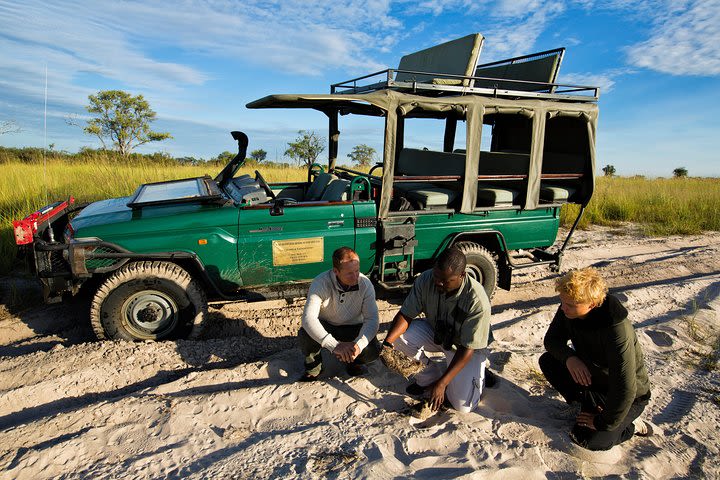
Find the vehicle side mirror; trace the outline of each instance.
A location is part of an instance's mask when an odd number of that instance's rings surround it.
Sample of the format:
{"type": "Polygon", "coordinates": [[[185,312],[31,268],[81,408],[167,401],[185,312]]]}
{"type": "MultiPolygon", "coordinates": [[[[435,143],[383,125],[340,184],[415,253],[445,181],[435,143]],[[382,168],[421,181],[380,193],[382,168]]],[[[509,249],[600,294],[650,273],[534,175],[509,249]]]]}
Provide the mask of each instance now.
{"type": "Polygon", "coordinates": [[[279,198],[274,200],[272,205],[270,209],[270,216],[279,216],[284,215],[284,208],[288,205],[297,203],[297,201],[293,199],[289,198],[279,198]]]}

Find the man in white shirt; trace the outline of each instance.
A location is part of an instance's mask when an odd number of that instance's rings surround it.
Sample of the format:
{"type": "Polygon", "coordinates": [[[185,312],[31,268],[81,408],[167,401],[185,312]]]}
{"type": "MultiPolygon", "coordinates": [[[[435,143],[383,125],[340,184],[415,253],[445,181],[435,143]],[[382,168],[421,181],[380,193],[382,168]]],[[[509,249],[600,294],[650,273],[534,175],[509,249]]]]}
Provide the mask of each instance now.
{"type": "Polygon", "coordinates": [[[310,286],[302,318],[302,326],[298,335],[299,345],[305,357],[305,372],[299,381],[312,381],[317,379],[322,369],[321,348],[327,349],[346,365],[347,372],[352,376],[363,375],[366,370],[364,365],[378,358],[381,346],[376,338],[379,322],[374,287],[368,278],[359,271],[360,264],[358,255],[349,247],[342,247],[333,252],[333,269],[322,273],[315,278],[310,286]]]}

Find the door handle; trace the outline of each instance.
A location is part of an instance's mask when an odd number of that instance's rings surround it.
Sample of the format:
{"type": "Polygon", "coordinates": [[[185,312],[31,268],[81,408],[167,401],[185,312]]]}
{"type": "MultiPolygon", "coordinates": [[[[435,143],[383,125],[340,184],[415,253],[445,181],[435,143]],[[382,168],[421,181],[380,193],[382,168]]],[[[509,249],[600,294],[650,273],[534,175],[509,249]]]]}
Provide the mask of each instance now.
{"type": "Polygon", "coordinates": [[[336,228],[344,226],[344,220],[340,220],[336,221],[328,221],[327,226],[328,224],[328,228],[336,228]]]}

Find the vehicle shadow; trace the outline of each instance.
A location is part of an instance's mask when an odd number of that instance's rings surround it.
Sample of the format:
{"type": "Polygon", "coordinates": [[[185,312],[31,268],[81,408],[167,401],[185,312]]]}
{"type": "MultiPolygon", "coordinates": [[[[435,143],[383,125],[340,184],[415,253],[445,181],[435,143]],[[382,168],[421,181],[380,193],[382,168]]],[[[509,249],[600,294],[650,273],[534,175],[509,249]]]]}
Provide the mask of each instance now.
{"type": "Polygon", "coordinates": [[[69,346],[89,342],[95,340],[89,321],[89,298],[83,296],[71,299],[68,303],[44,305],[41,288],[35,279],[14,275],[0,277],[0,357],[13,357],[41,351],[48,351],[58,345],[69,346]]]}

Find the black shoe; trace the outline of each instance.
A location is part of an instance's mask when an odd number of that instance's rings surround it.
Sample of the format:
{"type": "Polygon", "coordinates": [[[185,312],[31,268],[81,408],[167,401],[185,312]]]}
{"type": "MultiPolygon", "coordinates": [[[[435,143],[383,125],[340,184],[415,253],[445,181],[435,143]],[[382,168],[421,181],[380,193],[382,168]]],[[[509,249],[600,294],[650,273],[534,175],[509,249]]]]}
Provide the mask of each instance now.
{"type": "Polygon", "coordinates": [[[412,383],[406,387],[406,393],[414,397],[419,397],[423,395],[425,393],[426,387],[420,386],[420,385],[416,383],[412,383]]]}
{"type": "Polygon", "coordinates": [[[353,377],[361,376],[368,373],[368,368],[363,365],[354,363],[350,363],[346,365],[346,370],[349,375],[353,377]]]}
{"type": "Polygon", "coordinates": [[[488,369],[487,368],[485,369],[484,384],[485,388],[492,388],[496,385],[498,381],[498,377],[488,369]]]}
{"type": "Polygon", "coordinates": [[[296,381],[301,382],[310,382],[318,380],[320,374],[312,375],[307,372],[307,371],[296,381]]]}

